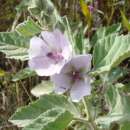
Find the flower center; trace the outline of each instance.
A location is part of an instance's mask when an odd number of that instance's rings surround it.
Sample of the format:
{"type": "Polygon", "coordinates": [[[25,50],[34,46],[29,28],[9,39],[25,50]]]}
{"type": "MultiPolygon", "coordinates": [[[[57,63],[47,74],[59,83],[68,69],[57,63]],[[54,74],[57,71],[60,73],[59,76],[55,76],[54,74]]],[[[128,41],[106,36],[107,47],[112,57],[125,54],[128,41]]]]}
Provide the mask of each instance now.
{"type": "Polygon", "coordinates": [[[61,53],[54,52],[50,52],[47,54],[47,58],[48,57],[56,62],[56,63],[62,60],[63,60],[63,55],[62,57],[61,53]]]}
{"type": "Polygon", "coordinates": [[[72,71],[71,76],[73,81],[77,80],[81,80],[82,78],[82,76],[80,72],[76,71],[72,71]]]}

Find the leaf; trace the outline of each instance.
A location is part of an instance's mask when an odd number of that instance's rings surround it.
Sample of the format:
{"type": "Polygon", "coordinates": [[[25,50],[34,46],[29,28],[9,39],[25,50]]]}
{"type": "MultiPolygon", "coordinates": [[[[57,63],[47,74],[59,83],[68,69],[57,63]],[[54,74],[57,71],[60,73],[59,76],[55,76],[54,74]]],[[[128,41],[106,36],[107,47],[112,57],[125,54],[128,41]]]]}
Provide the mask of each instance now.
{"type": "Polygon", "coordinates": [[[82,11],[82,12],[86,18],[87,20],[88,25],[90,28],[92,20],[92,16],[88,6],[87,5],[84,1],[85,0],[80,0],[80,4],[82,11]]]}
{"type": "Polygon", "coordinates": [[[29,46],[29,39],[21,36],[16,32],[0,32],[0,44],[12,45],[16,47],[21,47],[28,48],[29,46]]]}
{"type": "Polygon", "coordinates": [[[120,130],[129,130],[130,126],[130,122],[126,122],[122,124],[120,130]]]}
{"type": "Polygon", "coordinates": [[[29,77],[35,76],[36,74],[34,71],[29,68],[25,68],[21,70],[20,71],[13,75],[12,80],[12,81],[17,82],[17,81],[25,79],[29,77]]]}
{"type": "Polygon", "coordinates": [[[70,23],[67,17],[65,17],[64,20],[64,24],[65,30],[64,34],[67,35],[65,36],[69,38],[67,39],[69,39],[71,44],[73,48],[75,48],[75,44],[73,43],[75,43],[75,39],[72,31],[70,23]]]}
{"type": "Polygon", "coordinates": [[[122,36],[124,35],[119,36],[115,35],[110,35],[110,36],[102,38],[102,39],[98,41],[94,48],[93,55],[94,68],[94,72],[92,73],[98,73],[107,72],[111,70],[112,68],[117,66],[118,65],[124,60],[130,56],[130,36],[128,35],[122,36]]]}
{"type": "Polygon", "coordinates": [[[63,109],[59,108],[53,108],[49,110],[48,110],[44,113],[42,114],[29,125],[24,128],[23,130],[33,130],[31,129],[38,130],[64,130],[71,121],[72,121],[73,117],[71,113],[63,109]]]}
{"type": "Polygon", "coordinates": [[[62,21],[60,16],[57,11],[57,10],[53,4],[51,0],[31,0],[31,1],[28,7],[29,12],[35,17],[36,17],[41,24],[45,26],[46,25],[51,26],[55,26],[57,22],[61,22],[62,21]]]}
{"type": "Polygon", "coordinates": [[[92,38],[91,43],[93,45],[95,45],[97,41],[102,39],[103,38],[112,34],[115,34],[119,32],[121,28],[121,24],[113,24],[113,25],[105,27],[102,27],[98,28],[98,29],[92,38]]]}
{"type": "Polygon", "coordinates": [[[130,31],[130,23],[126,17],[123,11],[119,11],[121,12],[122,20],[122,22],[124,26],[124,28],[125,26],[127,30],[130,31]]]}
{"type": "Polygon", "coordinates": [[[6,72],[4,70],[0,69],[0,77],[2,77],[6,75],[6,72]]]}
{"type": "Polygon", "coordinates": [[[18,35],[16,32],[0,32],[0,52],[1,52],[5,53],[7,58],[10,58],[22,60],[24,61],[28,59],[28,49],[27,49],[29,45],[29,39],[23,37],[18,35]]]}
{"type": "Polygon", "coordinates": [[[87,52],[90,51],[91,48],[89,39],[87,39],[83,36],[85,36],[84,31],[81,27],[80,30],[77,31],[75,36],[73,37],[75,37],[75,41],[76,45],[75,50],[77,49],[77,53],[82,54],[87,52]]]}
{"type": "Polygon", "coordinates": [[[50,93],[54,90],[52,82],[48,81],[41,81],[43,82],[39,84],[31,90],[31,92],[34,96],[39,97],[43,95],[48,94],[50,93]]]}
{"type": "Polygon", "coordinates": [[[74,115],[77,116],[79,116],[77,110],[73,104],[69,102],[65,96],[59,95],[54,95],[50,94],[52,95],[45,95],[41,97],[41,98],[25,107],[23,107],[17,110],[14,114],[10,119],[9,121],[16,125],[21,126],[19,127],[24,127],[30,124],[37,118],[42,114],[47,111],[53,108],[58,108],[56,107],[67,110],[68,111],[74,115]]]}
{"type": "Polygon", "coordinates": [[[124,69],[120,67],[115,67],[117,68],[113,68],[110,72],[108,76],[109,76],[109,81],[112,82],[113,80],[113,82],[117,80],[127,74],[128,74],[127,70],[124,69]]]}
{"type": "Polygon", "coordinates": [[[115,67],[117,68],[113,68],[109,73],[107,78],[107,82],[110,82],[111,83],[116,81],[120,78],[128,74],[128,71],[120,67],[115,67]]]}
{"type": "Polygon", "coordinates": [[[121,87],[125,87],[120,84],[115,85],[117,86],[113,86],[108,89],[112,89],[113,90],[109,90],[109,94],[108,92],[107,97],[108,98],[111,104],[110,106],[111,106],[110,112],[105,116],[101,117],[100,117],[95,121],[103,127],[101,128],[109,128],[111,124],[112,123],[116,122],[117,123],[122,124],[126,122],[129,122],[130,120],[130,96],[124,94],[119,90],[121,87]],[[114,94],[111,94],[110,91],[113,93],[114,94]]]}
{"type": "Polygon", "coordinates": [[[21,12],[26,11],[29,5],[31,0],[22,0],[19,5],[16,6],[16,10],[17,12],[21,12]]]}
{"type": "Polygon", "coordinates": [[[5,45],[0,43],[0,52],[2,52],[6,54],[6,58],[14,59],[24,61],[28,60],[28,56],[27,49],[23,48],[16,47],[11,45],[5,45]]]}
{"type": "Polygon", "coordinates": [[[24,37],[31,37],[35,35],[40,33],[42,31],[39,26],[40,25],[38,25],[31,19],[27,19],[29,20],[25,21],[17,26],[16,29],[17,32],[24,37]]]}

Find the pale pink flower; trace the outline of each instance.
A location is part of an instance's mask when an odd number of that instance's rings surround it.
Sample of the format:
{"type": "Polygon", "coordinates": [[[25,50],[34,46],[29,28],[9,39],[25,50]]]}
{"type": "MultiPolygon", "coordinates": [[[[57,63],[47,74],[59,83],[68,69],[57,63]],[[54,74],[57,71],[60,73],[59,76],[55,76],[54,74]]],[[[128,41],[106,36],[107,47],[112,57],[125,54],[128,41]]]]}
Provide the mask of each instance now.
{"type": "Polygon", "coordinates": [[[79,55],[74,57],[66,64],[65,65],[62,69],[60,73],[61,74],[56,74],[51,77],[51,79],[54,83],[55,91],[57,93],[62,94],[68,91],[70,92],[70,94],[72,101],[77,102],[81,100],[84,96],[90,95],[91,91],[90,78],[87,73],[90,71],[91,65],[91,60],[92,58],[90,54],[86,54],[88,55],[79,55]]]}
{"type": "Polygon", "coordinates": [[[89,7],[90,12],[94,12],[94,7],[91,5],[87,6],[89,7]]]}
{"type": "Polygon", "coordinates": [[[29,56],[29,64],[30,68],[34,69],[39,76],[50,76],[54,74],[59,73],[62,68],[67,61],[71,58],[71,54],[72,50],[71,46],[67,38],[57,29],[52,32],[46,31],[41,32],[41,34],[38,38],[37,36],[33,37],[30,41],[29,56]]]}

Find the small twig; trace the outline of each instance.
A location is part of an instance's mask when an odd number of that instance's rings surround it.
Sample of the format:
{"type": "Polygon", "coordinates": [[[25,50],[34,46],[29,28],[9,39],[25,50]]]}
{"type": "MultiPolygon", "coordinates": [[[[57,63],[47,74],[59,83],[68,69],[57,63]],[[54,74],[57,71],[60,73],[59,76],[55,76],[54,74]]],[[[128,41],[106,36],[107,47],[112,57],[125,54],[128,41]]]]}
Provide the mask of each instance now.
{"type": "Polygon", "coordinates": [[[21,80],[20,79],[20,83],[28,97],[29,97],[29,99],[32,103],[32,99],[30,95],[27,90],[23,84],[21,80]]]}
{"type": "Polygon", "coordinates": [[[17,26],[18,22],[18,21],[20,18],[22,13],[21,12],[17,12],[15,19],[12,25],[11,31],[14,31],[16,26],[17,26]]]}

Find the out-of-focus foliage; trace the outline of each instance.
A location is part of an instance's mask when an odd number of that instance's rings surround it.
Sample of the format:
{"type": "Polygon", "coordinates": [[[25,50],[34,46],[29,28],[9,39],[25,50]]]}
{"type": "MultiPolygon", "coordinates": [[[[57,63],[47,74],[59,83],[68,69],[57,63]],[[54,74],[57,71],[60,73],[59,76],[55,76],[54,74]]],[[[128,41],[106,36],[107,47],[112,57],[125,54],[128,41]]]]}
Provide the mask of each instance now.
{"type": "Polygon", "coordinates": [[[19,1],[17,0],[1,0],[0,3],[1,6],[0,11],[0,26],[1,24],[0,29],[2,31],[4,31],[10,28],[11,28],[11,24],[13,23],[16,13],[16,11],[14,9],[17,4],[19,4],[19,1]]]}
{"type": "Polygon", "coordinates": [[[80,5],[83,13],[86,18],[87,24],[88,22],[88,27],[90,27],[92,23],[92,15],[89,8],[85,2],[84,0],[80,0],[80,5]]]}
{"type": "Polygon", "coordinates": [[[124,13],[121,11],[122,20],[124,27],[127,27],[125,28],[129,30],[127,31],[130,31],[130,25],[129,21],[126,17],[124,13]]]}

